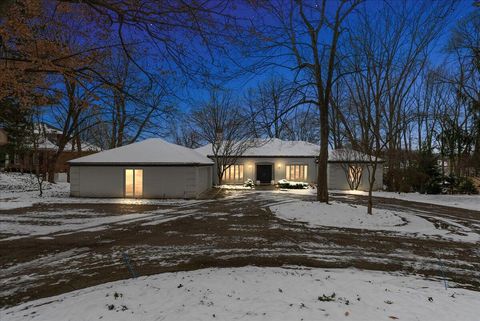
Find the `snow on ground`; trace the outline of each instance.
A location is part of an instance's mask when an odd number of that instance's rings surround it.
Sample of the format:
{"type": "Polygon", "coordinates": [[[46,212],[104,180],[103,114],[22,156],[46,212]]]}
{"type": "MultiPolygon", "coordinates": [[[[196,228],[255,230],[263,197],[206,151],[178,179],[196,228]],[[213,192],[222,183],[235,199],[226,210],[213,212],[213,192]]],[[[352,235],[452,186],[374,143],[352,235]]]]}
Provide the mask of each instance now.
{"type": "Polygon", "coordinates": [[[390,231],[402,233],[414,234],[422,236],[439,236],[457,241],[472,242],[476,242],[480,240],[480,236],[467,227],[456,223],[456,228],[462,233],[457,234],[445,229],[437,229],[434,224],[423,218],[412,213],[379,209],[374,209],[373,215],[369,215],[365,206],[334,202],[328,204],[316,202],[300,201],[295,201],[276,205],[270,207],[273,213],[279,217],[284,219],[304,222],[314,226],[327,226],[331,227],[390,231]]]}
{"type": "Polygon", "coordinates": [[[0,234],[5,238],[0,237],[0,241],[5,241],[34,236],[41,237],[56,233],[69,234],[76,232],[85,232],[100,231],[111,227],[112,224],[128,224],[137,221],[144,221],[149,222],[143,224],[159,224],[164,223],[173,219],[179,219],[188,215],[183,212],[176,212],[174,216],[168,215],[173,210],[165,210],[164,209],[139,213],[118,215],[100,215],[96,211],[72,210],[49,212],[35,212],[22,215],[0,215],[0,234]]]}
{"type": "MultiPolygon", "coordinates": [[[[392,198],[401,200],[418,202],[459,208],[480,211],[480,195],[446,195],[440,194],[436,195],[413,193],[401,193],[380,191],[372,192],[374,197],[392,198]]],[[[368,195],[368,192],[360,191],[338,190],[329,192],[344,194],[368,195]]]]}
{"type": "Polygon", "coordinates": [[[65,235],[77,232],[96,232],[111,228],[114,226],[119,227],[125,224],[130,224],[134,222],[141,222],[143,226],[160,224],[198,214],[199,209],[189,208],[198,203],[188,204],[177,206],[167,209],[158,209],[137,213],[117,215],[113,214],[101,214],[94,210],[82,209],[63,209],[55,211],[49,211],[29,212],[21,214],[12,215],[8,214],[0,214],[0,242],[13,240],[28,237],[37,237],[41,239],[49,239],[52,234],[61,235],[65,235]]]}
{"type": "Polygon", "coordinates": [[[480,313],[480,293],[458,288],[446,288],[441,280],[426,280],[419,277],[352,269],[331,269],[241,267],[243,268],[208,269],[186,272],[168,273],[109,283],[27,303],[0,311],[1,321],[34,320],[62,321],[67,320],[144,320],[270,320],[274,321],[289,320],[420,320],[424,321],[459,320],[465,321],[477,320],[480,313]]]}
{"type": "Polygon", "coordinates": [[[251,190],[255,189],[247,186],[246,186],[238,184],[225,184],[221,185],[217,185],[213,187],[219,189],[237,190],[251,190]]]}
{"type": "Polygon", "coordinates": [[[82,198],[70,197],[70,183],[59,183],[53,184],[45,182],[43,197],[39,197],[38,186],[33,175],[16,173],[8,173],[0,172],[0,210],[6,210],[27,207],[29,207],[37,203],[48,204],[69,204],[84,203],[107,204],[127,204],[150,205],[170,205],[193,204],[200,201],[196,200],[162,199],[135,199],[113,198],[82,198]]]}

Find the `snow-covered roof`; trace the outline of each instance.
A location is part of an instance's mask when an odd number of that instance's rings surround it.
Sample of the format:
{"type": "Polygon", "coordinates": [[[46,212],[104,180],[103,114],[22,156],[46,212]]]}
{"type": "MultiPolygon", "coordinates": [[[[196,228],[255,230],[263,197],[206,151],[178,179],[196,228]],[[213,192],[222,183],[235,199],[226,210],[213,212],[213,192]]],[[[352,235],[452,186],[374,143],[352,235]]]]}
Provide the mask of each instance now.
{"type": "Polygon", "coordinates": [[[62,135],[63,133],[61,130],[49,124],[44,122],[42,122],[34,124],[34,132],[35,134],[42,133],[51,134],[55,134],[62,135]]]}
{"type": "MultiPolygon", "coordinates": [[[[38,149],[41,150],[51,150],[56,151],[59,147],[49,139],[48,138],[44,138],[43,140],[38,143],[38,149]]],[[[102,149],[101,148],[95,145],[85,142],[81,142],[81,147],[82,151],[99,151],[102,149]]],[[[72,149],[72,145],[70,142],[65,145],[64,150],[65,151],[71,151],[72,149]]],[[[31,148],[33,148],[33,144],[31,144],[27,145],[31,148]]],[[[77,149],[76,147],[75,150],[77,149]]]]}
{"type": "MultiPolygon", "coordinates": [[[[375,161],[375,157],[374,156],[370,156],[366,154],[352,149],[344,148],[342,149],[336,149],[329,152],[329,156],[328,160],[331,162],[366,162],[375,161]]],[[[382,161],[379,157],[376,162],[380,162],[382,161]]]]}
{"type": "MultiPolygon", "coordinates": [[[[270,139],[258,139],[253,142],[251,147],[246,149],[244,153],[242,153],[241,157],[318,157],[320,149],[319,145],[318,145],[304,141],[286,141],[275,138],[270,139]]],[[[337,149],[329,151],[328,161],[333,162],[345,162],[349,161],[366,162],[370,161],[369,155],[350,149],[337,149]]],[[[212,148],[212,144],[208,144],[194,150],[206,156],[213,156],[212,148]]]]}
{"type": "Polygon", "coordinates": [[[140,164],[156,164],[160,165],[175,164],[214,164],[211,160],[192,149],[182,146],[170,143],[160,138],[151,138],[143,141],[116,148],[94,154],[69,161],[71,165],[92,164],[140,164]]]}
{"type": "MultiPolygon", "coordinates": [[[[242,155],[244,157],[314,157],[319,155],[319,146],[305,141],[286,141],[275,138],[270,139],[258,139],[252,142],[252,147],[247,148],[242,155]]],[[[195,150],[206,156],[213,156],[212,151],[212,144],[208,144],[195,150]]]]}

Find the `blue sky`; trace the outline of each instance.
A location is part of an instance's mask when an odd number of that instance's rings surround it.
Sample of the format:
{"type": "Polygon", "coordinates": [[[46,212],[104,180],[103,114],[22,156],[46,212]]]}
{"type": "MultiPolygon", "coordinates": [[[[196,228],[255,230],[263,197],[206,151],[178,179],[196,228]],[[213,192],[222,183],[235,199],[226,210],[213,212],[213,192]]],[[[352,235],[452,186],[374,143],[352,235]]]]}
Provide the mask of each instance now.
{"type": "MultiPolygon", "coordinates": [[[[457,21],[463,18],[474,10],[473,0],[464,0],[458,2],[455,10],[450,17],[448,22],[445,26],[441,35],[436,42],[430,57],[430,63],[434,66],[445,64],[447,57],[444,48],[451,35],[450,31],[457,21]]],[[[291,78],[291,71],[284,68],[265,68],[262,72],[255,74],[245,74],[235,79],[223,84],[227,88],[241,96],[247,88],[254,87],[260,82],[274,75],[282,75],[287,78],[291,78]]],[[[207,92],[203,89],[201,85],[195,84],[191,84],[187,89],[185,94],[195,99],[202,99],[208,97],[207,92]]],[[[384,2],[380,0],[371,0],[366,2],[365,6],[370,10],[375,10],[384,2]]],[[[250,12],[238,7],[234,13],[243,16],[249,16],[255,18],[250,12]]],[[[401,4],[401,1],[390,1],[389,3],[393,6],[401,4]]],[[[182,103],[182,109],[188,108],[188,104],[182,103]]]]}

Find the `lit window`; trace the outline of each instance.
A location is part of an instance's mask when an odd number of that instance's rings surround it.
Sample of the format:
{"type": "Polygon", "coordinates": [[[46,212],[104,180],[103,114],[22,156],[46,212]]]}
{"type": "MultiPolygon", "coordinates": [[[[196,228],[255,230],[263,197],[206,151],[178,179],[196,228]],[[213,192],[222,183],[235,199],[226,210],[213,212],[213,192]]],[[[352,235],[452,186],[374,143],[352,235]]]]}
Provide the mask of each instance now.
{"type": "MultiPolygon", "coordinates": [[[[244,171],[243,164],[241,165],[231,165],[227,167],[224,171],[222,180],[226,181],[239,181],[243,180],[244,171]]],[[[222,171],[223,169],[227,166],[222,166],[222,171]]]]}
{"type": "Polygon", "coordinates": [[[303,181],[307,180],[308,165],[287,165],[285,166],[286,170],[286,178],[287,180],[296,181],[303,181]]]}
{"type": "Polygon", "coordinates": [[[143,196],[143,170],[141,169],[125,169],[125,197],[136,197],[138,198],[143,196]]]}

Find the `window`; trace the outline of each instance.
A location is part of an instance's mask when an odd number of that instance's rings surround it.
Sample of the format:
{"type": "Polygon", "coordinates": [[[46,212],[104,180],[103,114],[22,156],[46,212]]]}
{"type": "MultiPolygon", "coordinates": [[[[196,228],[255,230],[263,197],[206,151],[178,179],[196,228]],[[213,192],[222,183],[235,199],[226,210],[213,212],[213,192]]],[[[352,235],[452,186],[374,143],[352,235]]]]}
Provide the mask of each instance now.
{"type": "MultiPolygon", "coordinates": [[[[228,181],[243,180],[244,174],[244,168],[243,164],[239,165],[231,165],[227,168],[226,169],[223,174],[223,178],[221,178],[225,181],[228,181]]],[[[226,167],[227,166],[222,166],[222,169],[226,167]]]]}
{"type": "Polygon", "coordinates": [[[143,170],[141,169],[125,169],[125,197],[134,197],[138,198],[143,196],[143,170]]]}
{"type": "Polygon", "coordinates": [[[299,180],[303,181],[307,180],[307,177],[308,165],[286,165],[286,179],[288,180],[295,181],[299,181],[299,180]]]}

